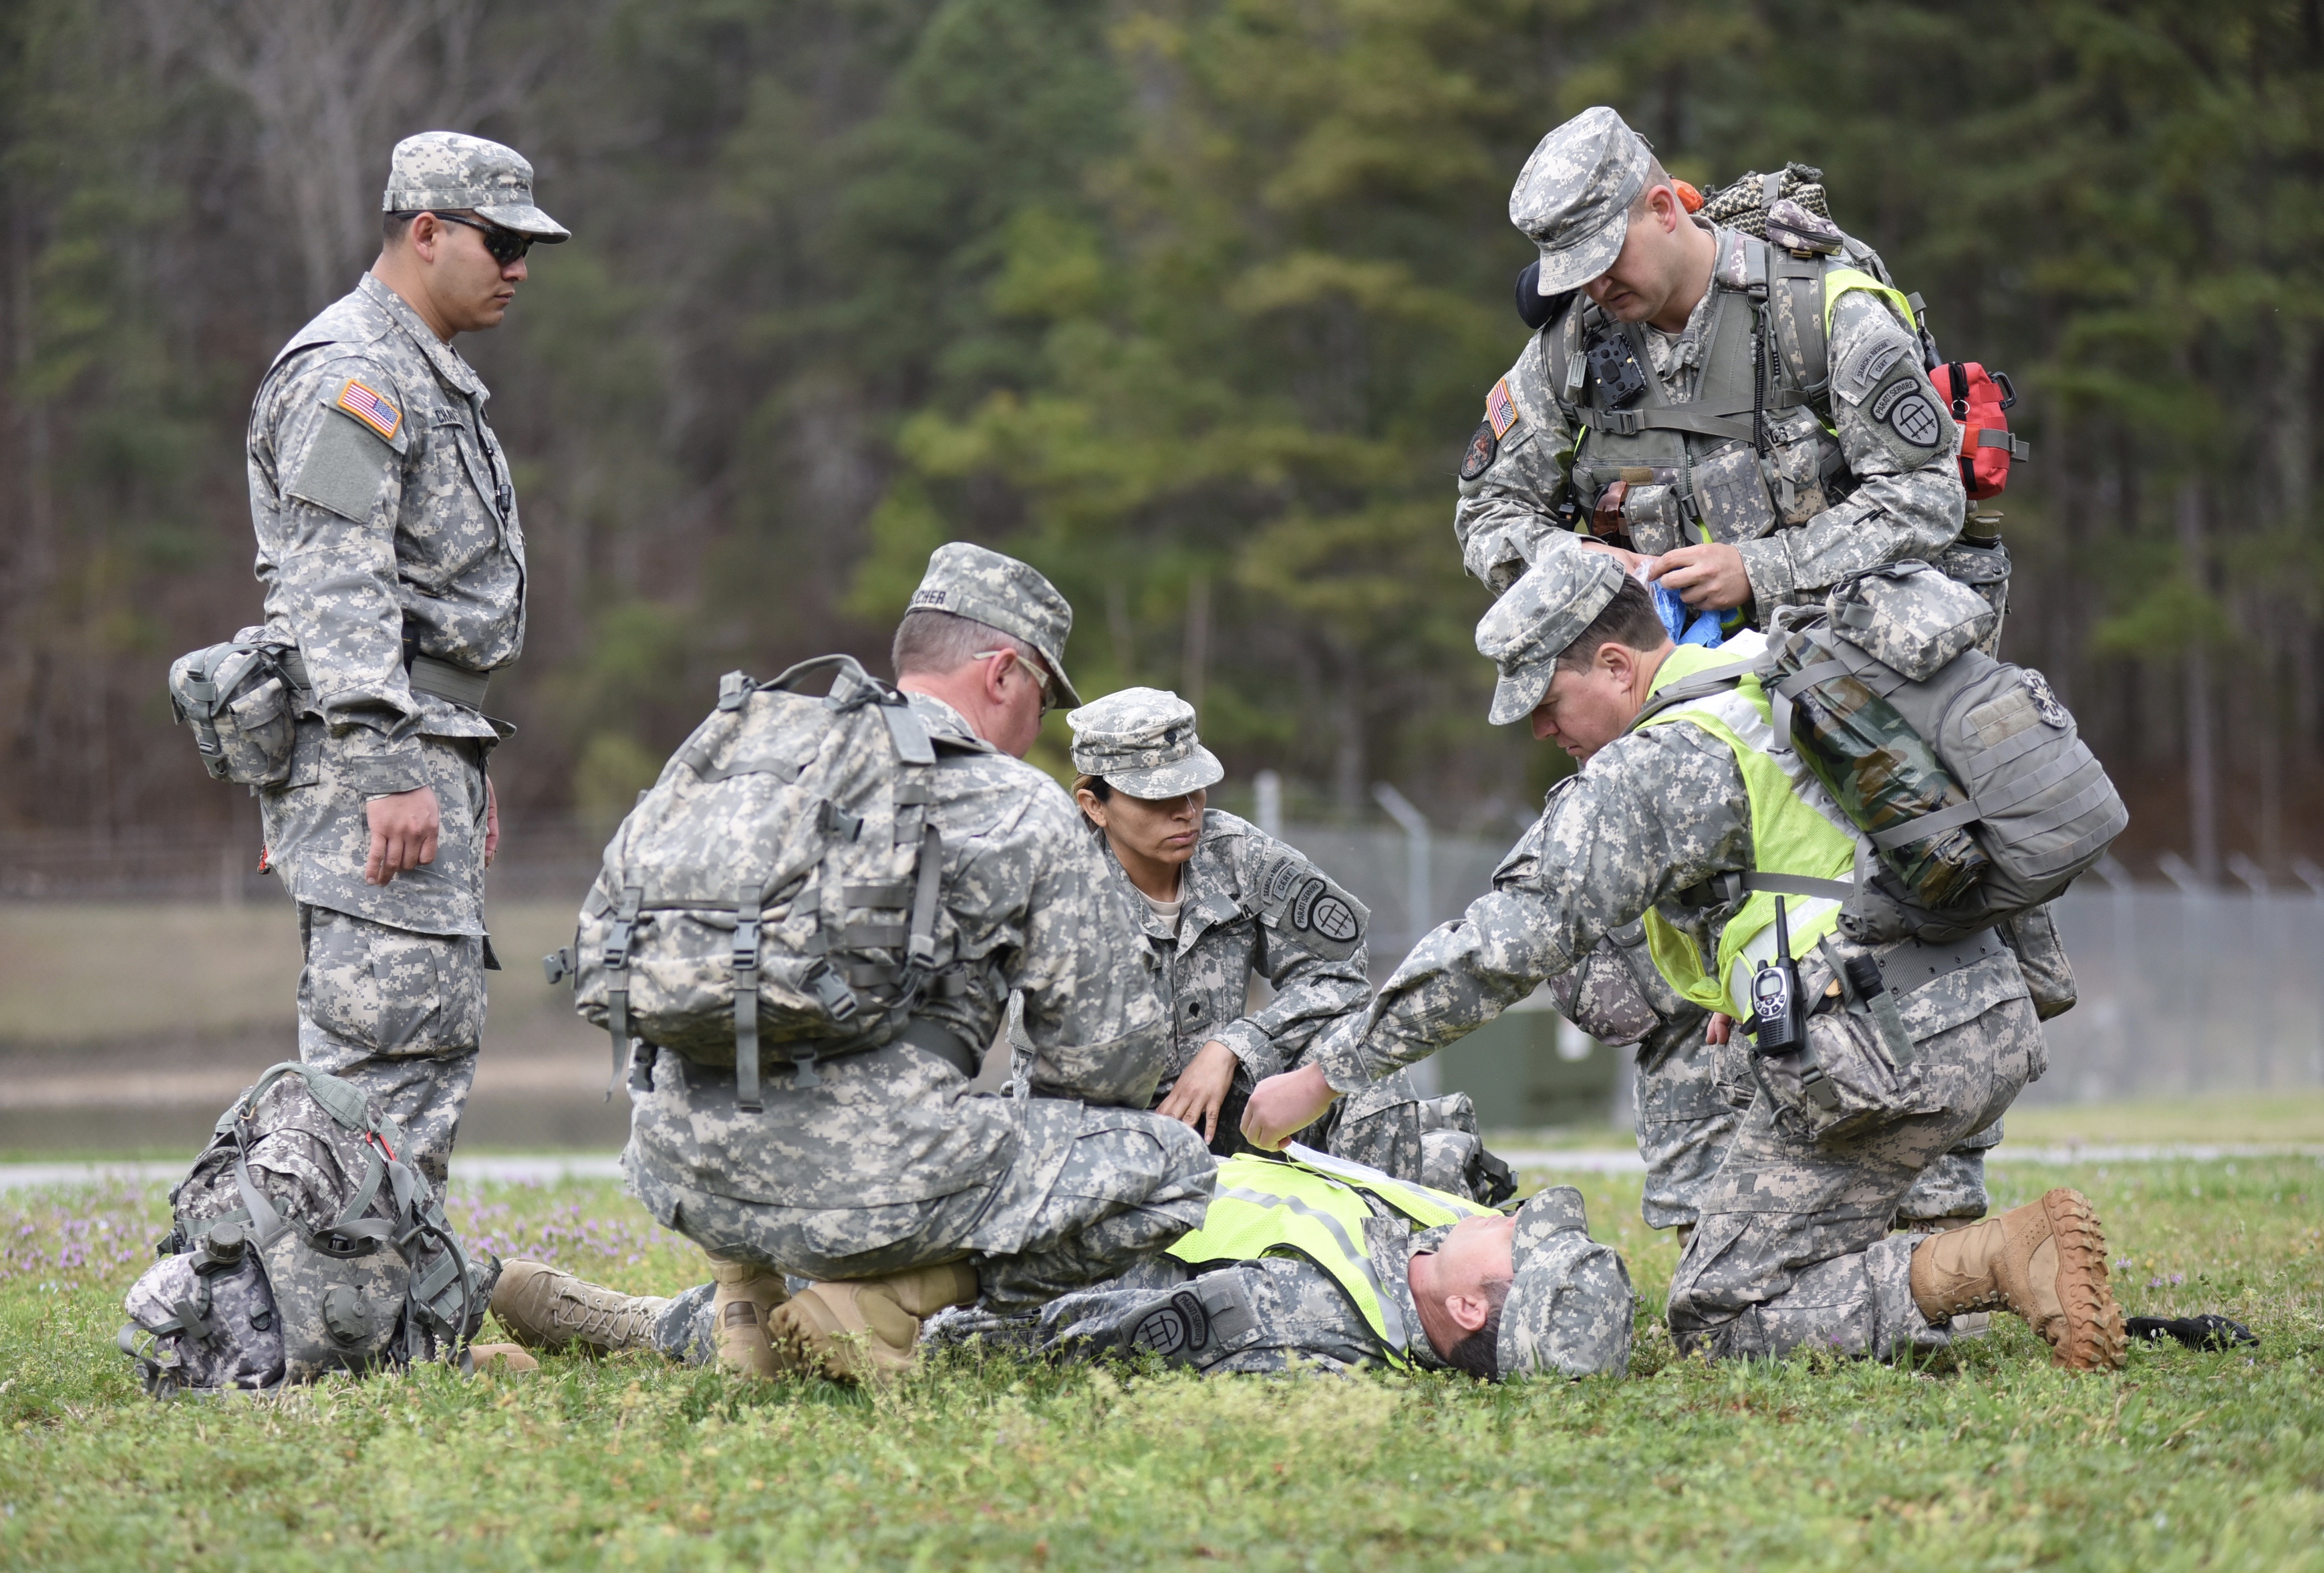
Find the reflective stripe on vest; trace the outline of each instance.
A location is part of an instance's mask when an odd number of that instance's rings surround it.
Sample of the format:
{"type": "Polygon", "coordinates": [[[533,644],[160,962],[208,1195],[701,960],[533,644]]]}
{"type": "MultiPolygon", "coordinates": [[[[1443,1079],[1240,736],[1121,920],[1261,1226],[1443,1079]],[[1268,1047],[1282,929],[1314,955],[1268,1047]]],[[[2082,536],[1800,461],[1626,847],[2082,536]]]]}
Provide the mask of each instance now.
{"type": "MultiPolygon", "coordinates": [[[[1757,676],[1745,676],[1733,689],[1674,706],[1647,719],[1645,727],[1686,721],[1728,745],[1738,763],[1749,800],[1755,871],[1845,879],[1852,874],[1859,837],[1794,749],[1776,750],[1770,704],[1757,676]]],[[[1674,989],[1706,1010],[1742,1016],[1751,968],[1774,954],[1774,894],[1754,891],[1720,932],[1714,968],[1707,972],[1696,943],[1651,908],[1644,917],[1649,949],[1657,969],[1674,989]]],[[[1649,694],[1707,668],[1764,655],[1766,636],[1752,631],[1729,639],[1721,647],[1680,646],[1655,674],[1649,694]]],[[[1793,956],[1802,956],[1837,927],[1840,902],[1812,897],[1786,897],[1786,916],[1793,956]]]]}
{"type": "Polygon", "coordinates": [[[1268,1256],[1297,1255],[1331,1273],[1399,1366],[1418,1329],[1408,1329],[1394,1298],[1386,1293],[1370,1254],[1364,1226],[1375,1214],[1363,1199],[1368,1193],[1425,1228],[1493,1211],[1462,1198],[1399,1180],[1365,1165],[1328,1156],[1294,1143],[1284,1160],[1241,1154],[1219,1164],[1216,1188],[1202,1225],[1168,1247],[1168,1254],[1191,1265],[1250,1260],[1268,1256]]]}

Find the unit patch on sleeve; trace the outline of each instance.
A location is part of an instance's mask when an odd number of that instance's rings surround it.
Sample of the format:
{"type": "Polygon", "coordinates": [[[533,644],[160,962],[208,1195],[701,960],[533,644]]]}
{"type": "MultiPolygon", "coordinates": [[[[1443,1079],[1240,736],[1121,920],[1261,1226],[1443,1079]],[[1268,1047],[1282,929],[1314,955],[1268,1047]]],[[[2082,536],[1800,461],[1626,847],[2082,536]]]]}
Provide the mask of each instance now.
{"type": "Polygon", "coordinates": [[[1459,479],[1465,483],[1476,480],[1490,467],[1498,455],[1499,442],[1490,419],[1480,423],[1468,446],[1459,470],[1459,479]]]}
{"type": "Polygon", "coordinates": [[[378,392],[359,380],[350,378],[336,402],[337,407],[357,419],[384,439],[392,442],[401,423],[401,411],[378,392]]]}

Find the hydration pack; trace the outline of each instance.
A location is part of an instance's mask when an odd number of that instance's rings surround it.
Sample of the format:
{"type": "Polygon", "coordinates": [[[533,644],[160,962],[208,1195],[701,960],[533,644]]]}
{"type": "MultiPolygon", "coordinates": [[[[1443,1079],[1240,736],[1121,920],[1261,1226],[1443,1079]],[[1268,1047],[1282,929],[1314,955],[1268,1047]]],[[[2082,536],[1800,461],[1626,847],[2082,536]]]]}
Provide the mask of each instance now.
{"type": "Polygon", "coordinates": [[[172,663],[166,684],[174,718],[192,728],[198,752],[209,777],[254,787],[279,784],[289,777],[297,714],[292,688],[281,667],[281,656],[291,647],[261,626],[240,630],[235,639],[190,652],[172,663]]]}
{"type": "Polygon", "coordinates": [[[767,684],[733,672],[722,679],[717,707],[675,754],[614,834],[580,918],[574,949],[546,958],[550,982],[574,972],[576,1010],[612,1036],[615,1076],[629,1064],[633,1086],[649,1086],[652,1050],[668,1049],[697,1064],[734,1068],[739,1107],[759,1109],[762,1054],[794,1067],[794,1085],[815,1085],[816,1058],[884,1046],[904,1032],[913,1002],[940,972],[936,932],[942,869],[940,831],[927,814],[938,753],[904,695],[845,656],[803,662],[767,684]],[[798,692],[818,672],[835,675],[827,697],[798,692]]]}
{"type": "Polygon", "coordinates": [[[398,1158],[403,1135],[376,1100],[351,1083],[294,1062],[271,1068],[226,1111],[187,1178],[171,1191],[174,1226],[124,1301],[130,1319],[115,1340],[154,1396],[277,1388],[338,1370],[359,1372],[465,1353],[483,1320],[500,1267],[496,1258],[472,1265],[426,1179],[398,1158]]]}

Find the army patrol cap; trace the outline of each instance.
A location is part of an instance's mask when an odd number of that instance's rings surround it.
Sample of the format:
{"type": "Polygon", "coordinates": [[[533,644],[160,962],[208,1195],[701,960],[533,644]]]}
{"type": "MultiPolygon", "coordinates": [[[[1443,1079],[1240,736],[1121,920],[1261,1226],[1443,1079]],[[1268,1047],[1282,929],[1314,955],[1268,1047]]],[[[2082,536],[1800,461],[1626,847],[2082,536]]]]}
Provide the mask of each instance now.
{"type": "Polygon", "coordinates": [[[1513,1278],[1501,1311],[1496,1349],[1496,1372],[1503,1377],[1559,1371],[1552,1354],[1558,1290],[1569,1283],[1570,1265],[1564,1254],[1546,1249],[1557,1235],[1572,1229],[1588,1233],[1582,1197],[1574,1186],[1554,1186],[1527,1200],[1517,1211],[1511,1246],[1513,1278]]]}
{"type": "Polygon", "coordinates": [[[1543,701],[1554,676],[1555,661],[1613,599],[1627,574],[1612,553],[1581,547],[1551,550],[1508,590],[1480,620],[1476,631],[1476,649],[1500,669],[1489,720],[1495,725],[1508,724],[1528,716],[1543,701]]]}
{"type": "Polygon", "coordinates": [[[451,132],[431,131],[406,138],[395,145],[382,211],[401,213],[429,210],[471,210],[492,224],[548,244],[568,240],[570,233],[533,203],[533,167],[512,149],[494,142],[451,132]]]}
{"type": "Polygon", "coordinates": [[[1031,645],[1045,660],[1056,689],[1050,696],[1056,704],[1078,707],[1083,702],[1065,674],[1061,656],[1074,621],[1070,604],[1046,577],[1025,563],[972,543],[951,542],[938,547],[931,557],[922,581],[910,600],[908,610],[943,612],[982,623],[1031,645]]]}
{"type": "Polygon", "coordinates": [[[1071,757],[1077,772],[1103,778],[1110,786],[1137,799],[1154,800],[1175,798],[1217,783],[1225,775],[1222,763],[1197,741],[1194,706],[1173,693],[1148,687],[1132,687],[1116,692],[1072,713],[1065,718],[1072,731],[1071,757]]]}
{"type": "Polygon", "coordinates": [[[1545,136],[1526,161],[1512,190],[1508,210],[1511,223],[1536,243],[1540,254],[1537,292],[1548,297],[1574,290],[1604,273],[1615,262],[1627,236],[1628,210],[1645,188],[1652,160],[1651,146],[1608,106],[1589,108],[1545,136]]]}

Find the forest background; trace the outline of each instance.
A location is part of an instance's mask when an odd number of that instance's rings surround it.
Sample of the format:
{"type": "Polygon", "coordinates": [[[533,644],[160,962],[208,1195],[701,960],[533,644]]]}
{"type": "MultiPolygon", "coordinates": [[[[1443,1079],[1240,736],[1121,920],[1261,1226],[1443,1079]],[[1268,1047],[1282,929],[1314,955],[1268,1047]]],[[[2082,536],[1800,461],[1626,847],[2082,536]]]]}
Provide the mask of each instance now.
{"type": "Polygon", "coordinates": [[[882,657],[886,631],[936,542],[973,538],[1035,560],[1079,609],[1069,663],[1084,695],[1148,681],[1194,697],[1236,792],[1262,767],[1284,772],[1298,817],[1361,815],[1374,780],[1392,780],[1439,823],[1507,833],[1564,761],[1482,718],[1491,676],[1469,642],[1486,593],[1459,573],[1452,475],[1489,389],[1524,343],[1510,286],[1531,248],[1506,222],[1507,189],[1537,138],[1582,106],[1610,102],[1699,185],[1800,159],[1827,170],[1835,214],[1926,299],[1946,353],[2008,370],[2034,454],[1999,503],[2017,570],[2006,653],[2047,672],[2133,801],[2132,864],[2178,852],[2208,875],[2246,855],[2273,874],[2323,853],[2324,547],[2315,500],[2324,216],[2324,18],[2318,1],[1356,0],[18,0],[0,11],[0,830],[212,834],[256,819],[245,796],[205,780],[161,695],[166,661],[257,618],[241,438],[250,398],[275,348],[370,262],[388,149],[410,131],[450,126],[512,143],[574,241],[541,252],[504,327],[464,340],[514,461],[532,568],[529,648],[493,702],[521,731],[493,765],[511,825],[616,816],[736,666],[763,676],[829,648],[882,657]]]}

